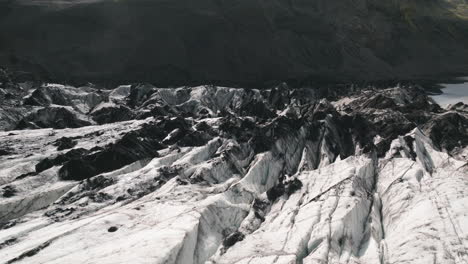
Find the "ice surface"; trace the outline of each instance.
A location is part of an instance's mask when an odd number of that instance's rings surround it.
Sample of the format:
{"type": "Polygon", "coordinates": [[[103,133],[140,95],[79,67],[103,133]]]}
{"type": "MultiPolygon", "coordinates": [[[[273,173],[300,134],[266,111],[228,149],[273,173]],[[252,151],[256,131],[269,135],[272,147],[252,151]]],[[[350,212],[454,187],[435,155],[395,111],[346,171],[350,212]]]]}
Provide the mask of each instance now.
{"type": "MultiPolygon", "coordinates": [[[[134,108],[143,109],[163,101],[175,110],[184,109],[187,118],[156,116],[135,120],[77,128],[28,130],[0,132],[0,145],[12,152],[0,156],[0,184],[4,197],[0,197],[0,263],[182,263],[315,263],[385,264],[390,263],[468,263],[468,171],[465,146],[460,143],[455,154],[438,146],[444,139],[435,142],[421,127],[401,128],[407,124],[406,107],[416,100],[411,92],[398,87],[379,91],[380,98],[375,100],[375,91],[352,96],[332,102],[321,100],[302,108],[290,103],[273,117],[260,119],[244,105],[263,100],[265,91],[200,86],[194,88],[160,89],[152,88],[152,95],[133,94],[133,100],[141,102],[134,108]],[[159,141],[179,144],[158,144],[157,155],[128,163],[121,167],[80,181],[66,181],[60,178],[61,163],[36,174],[35,165],[45,158],[53,158],[71,150],[58,150],[55,142],[63,137],[77,139],[77,144],[70,149],[83,149],[93,152],[119,150],[115,145],[130,134],[142,142],[161,132],[159,141]],[[375,124],[385,124],[381,130],[369,125],[362,131],[357,129],[359,118],[348,121],[346,112],[349,107],[375,124]],[[181,141],[180,132],[192,136],[193,142],[181,141]],[[195,133],[213,134],[205,142],[195,133]],[[208,109],[209,116],[197,116],[201,109],[208,109]],[[308,111],[302,120],[290,118],[308,111]],[[232,112],[222,116],[217,114],[226,109],[232,112]],[[379,108],[382,103],[388,103],[388,107],[379,108]],[[6,190],[13,190],[11,195],[5,195],[6,190]],[[226,129],[226,125],[241,124],[226,129]]],[[[111,100],[93,105],[93,109],[124,103],[131,96],[130,87],[122,86],[109,93],[111,100]]],[[[429,117],[445,118],[443,110],[424,110],[429,117]]],[[[85,110],[88,101],[75,102],[85,110]]],[[[260,107],[256,105],[252,109],[266,115],[260,107]]],[[[84,95],[74,92],[72,97],[80,99],[84,95]]]]}

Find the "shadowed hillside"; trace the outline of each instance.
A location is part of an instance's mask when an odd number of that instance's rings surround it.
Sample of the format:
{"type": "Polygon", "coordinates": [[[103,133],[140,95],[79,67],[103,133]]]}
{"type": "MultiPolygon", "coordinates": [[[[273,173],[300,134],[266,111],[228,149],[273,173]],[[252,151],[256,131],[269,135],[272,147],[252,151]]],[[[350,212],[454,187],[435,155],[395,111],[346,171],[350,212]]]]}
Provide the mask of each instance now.
{"type": "Polygon", "coordinates": [[[0,4],[0,64],[16,69],[26,70],[57,81],[86,81],[108,82],[148,81],[163,85],[172,85],[214,82],[231,85],[265,84],[270,81],[316,79],[333,81],[410,79],[449,74],[460,74],[468,72],[468,26],[466,1],[337,0],[163,0],[85,0],[81,1],[3,0],[0,4]]]}

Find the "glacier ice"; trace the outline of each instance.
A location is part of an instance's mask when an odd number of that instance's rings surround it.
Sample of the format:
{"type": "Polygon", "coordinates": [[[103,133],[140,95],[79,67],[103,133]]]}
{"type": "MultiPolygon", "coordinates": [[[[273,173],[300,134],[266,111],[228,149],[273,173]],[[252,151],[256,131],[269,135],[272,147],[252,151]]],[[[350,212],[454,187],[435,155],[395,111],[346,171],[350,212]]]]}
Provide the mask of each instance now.
{"type": "MultiPolygon", "coordinates": [[[[0,144],[5,153],[0,156],[0,263],[305,263],[340,263],[367,264],[382,263],[468,263],[468,219],[467,112],[442,109],[415,87],[401,87],[322,96],[316,90],[292,89],[251,90],[208,86],[163,89],[148,85],[124,86],[100,93],[93,89],[49,85],[37,88],[24,99],[40,108],[59,104],[90,120],[90,125],[58,129],[30,127],[24,129],[0,132],[0,144]],[[94,173],[81,180],[64,180],[58,171],[70,160],[61,160],[69,151],[83,149],[79,157],[85,166],[92,166],[94,173]],[[122,106],[130,109],[132,120],[120,120],[98,125],[92,119],[93,114],[102,109],[122,106]],[[132,152],[135,142],[156,149],[144,157],[132,152]],[[77,142],[70,148],[58,150],[54,142],[62,138],[69,138],[77,142]],[[47,158],[56,162],[43,171],[36,171],[36,164],[47,158]],[[441,126],[459,139],[439,137],[441,126]],[[123,139],[133,135],[136,141],[127,146],[123,139]],[[106,163],[119,164],[118,168],[94,162],[94,158],[106,163]],[[121,155],[122,148],[130,153],[121,155]]],[[[30,115],[25,107],[25,119],[30,115]]]]}

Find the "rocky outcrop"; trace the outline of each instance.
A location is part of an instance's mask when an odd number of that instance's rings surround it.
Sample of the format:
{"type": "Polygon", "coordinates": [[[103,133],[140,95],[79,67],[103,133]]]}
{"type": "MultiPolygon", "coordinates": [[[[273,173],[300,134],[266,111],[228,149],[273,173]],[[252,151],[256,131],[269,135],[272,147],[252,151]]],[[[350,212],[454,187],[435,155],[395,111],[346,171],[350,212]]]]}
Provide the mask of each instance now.
{"type": "Polygon", "coordinates": [[[455,112],[451,112],[435,117],[428,122],[424,127],[425,132],[430,137],[433,142],[436,142],[438,148],[449,151],[451,151],[455,148],[468,145],[468,139],[466,136],[468,133],[468,119],[466,115],[461,113],[455,112]]]}
{"type": "Polygon", "coordinates": [[[49,128],[54,128],[58,129],[65,128],[74,128],[91,125],[92,123],[88,121],[85,117],[80,116],[80,114],[67,107],[57,107],[48,107],[42,108],[27,115],[17,124],[16,129],[26,129],[49,128]]]}
{"type": "Polygon", "coordinates": [[[58,129],[48,128],[0,132],[0,144],[5,151],[0,158],[0,259],[6,263],[229,263],[462,263],[466,260],[468,231],[463,227],[467,220],[465,201],[468,196],[468,185],[466,112],[456,108],[442,109],[415,86],[400,86],[381,89],[348,87],[340,90],[290,89],[283,85],[273,89],[263,90],[205,86],[168,89],[145,85],[136,85],[103,92],[103,100],[84,116],[91,116],[104,106],[125,107],[139,119],[127,121],[110,121],[83,127],[58,129]]]}
{"type": "Polygon", "coordinates": [[[127,107],[123,105],[111,105],[109,106],[103,106],[93,110],[90,115],[95,122],[99,124],[113,123],[115,122],[131,120],[135,118],[135,114],[127,107]]]}
{"type": "Polygon", "coordinates": [[[32,107],[28,106],[22,106],[22,98],[27,95],[33,83],[19,83],[15,81],[12,73],[6,69],[0,67],[0,130],[9,130],[14,129],[17,124],[28,112],[32,111],[32,107]]]}

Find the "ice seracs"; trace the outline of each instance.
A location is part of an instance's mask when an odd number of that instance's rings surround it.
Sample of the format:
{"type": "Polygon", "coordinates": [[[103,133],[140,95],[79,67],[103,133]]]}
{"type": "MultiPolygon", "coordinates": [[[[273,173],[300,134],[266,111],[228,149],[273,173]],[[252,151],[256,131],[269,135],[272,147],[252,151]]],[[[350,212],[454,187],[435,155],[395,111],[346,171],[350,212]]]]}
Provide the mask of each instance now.
{"type": "MultiPolygon", "coordinates": [[[[104,121],[89,126],[62,129],[38,128],[0,132],[0,263],[6,263],[321,263],[373,264],[378,263],[468,263],[468,168],[466,159],[467,113],[458,109],[443,110],[415,87],[400,87],[378,90],[322,95],[312,89],[291,89],[249,90],[208,86],[167,89],[146,85],[120,86],[99,94],[100,101],[88,101],[95,88],[64,88],[57,92],[66,98],[64,106],[90,118],[103,109],[114,109],[102,115],[104,121]],[[132,120],[117,120],[119,107],[124,107],[132,120]]],[[[43,86],[44,91],[55,91],[55,87],[43,86]]],[[[39,107],[56,107],[48,103],[39,107]]]]}

